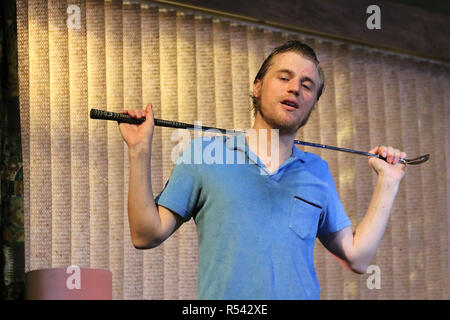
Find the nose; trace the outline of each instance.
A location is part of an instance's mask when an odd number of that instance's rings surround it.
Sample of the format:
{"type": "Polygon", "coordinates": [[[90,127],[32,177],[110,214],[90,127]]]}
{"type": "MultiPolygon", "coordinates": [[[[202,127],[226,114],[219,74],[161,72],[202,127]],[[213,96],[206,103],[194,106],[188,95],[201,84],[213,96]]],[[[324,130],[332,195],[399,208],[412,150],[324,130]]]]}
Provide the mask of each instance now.
{"type": "Polygon", "coordinates": [[[298,96],[299,94],[300,89],[299,88],[300,85],[299,82],[292,78],[288,85],[288,92],[291,94],[295,94],[293,95],[298,96]]]}

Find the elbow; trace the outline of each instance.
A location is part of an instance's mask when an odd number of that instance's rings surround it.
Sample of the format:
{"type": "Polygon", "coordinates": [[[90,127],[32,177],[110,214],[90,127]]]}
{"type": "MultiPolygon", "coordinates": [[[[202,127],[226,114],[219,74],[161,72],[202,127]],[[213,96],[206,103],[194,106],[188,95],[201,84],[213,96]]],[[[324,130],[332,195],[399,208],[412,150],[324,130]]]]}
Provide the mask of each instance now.
{"type": "Polygon", "coordinates": [[[135,248],[139,250],[150,249],[154,248],[160,245],[163,242],[156,240],[158,239],[144,239],[146,240],[140,239],[132,238],[132,243],[134,247],[135,248]]]}
{"type": "Polygon", "coordinates": [[[365,274],[367,269],[367,268],[352,267],[351,269],[353,273],[359,274],[362,275],[360,274],[365,274]]]}
{"type": "Polygon", "coordinates": [[[142,250],[154,248],[153,246],[148,245],[144,245],[133,243],[133,245],[135,249],[142,250]]]}
{"type": "Polygon", "coordinates": [[[352,252],[352,254],[349,254],[347,259],[346,260],[348,268],[353,273],[361,275],[362,274],[366,274],[371,261],[371,255],[363,254],[360,252],[352,252]]]}
{"type": "Polygon", "coordinates": [[[368,265],[369,264],[363,263],[354,263],[350,265],[350,270],[354,273],[359,274],[363,274],[367,273],[368,265]]]}

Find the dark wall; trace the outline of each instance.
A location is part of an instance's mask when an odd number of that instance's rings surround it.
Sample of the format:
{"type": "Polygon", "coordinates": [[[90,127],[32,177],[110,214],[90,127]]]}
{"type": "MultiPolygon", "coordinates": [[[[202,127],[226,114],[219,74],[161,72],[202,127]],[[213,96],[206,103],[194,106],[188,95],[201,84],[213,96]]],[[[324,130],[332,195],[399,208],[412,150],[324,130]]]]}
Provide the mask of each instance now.
{"type": "Polygon", "coordinates": [[[17,41],[16,6],[15,0],[5,0],[0,3],[0,127],[0,300],[9,299],[22,299],[24,292],[24,228],[23,185],[22,156],[21,144],[18,78],[17,41]]]}
{"type": "Polygon", "coordinates": [[[446,13],[403,4],[390,1],[355,0],[246,0],[178,0],[174,1],[155,1],[165,3],[176,3],[244,16],[269,25],[278,26],[286,26],[301,31],[309,31],[310,33],[372,46],[382,49],[450,62],[450,16],[446,13]],[[379,5],[381,12],[381,29],[368,30],[366,22],[370,15],[366,13],[367,7],[373,4],[379,5]]]}

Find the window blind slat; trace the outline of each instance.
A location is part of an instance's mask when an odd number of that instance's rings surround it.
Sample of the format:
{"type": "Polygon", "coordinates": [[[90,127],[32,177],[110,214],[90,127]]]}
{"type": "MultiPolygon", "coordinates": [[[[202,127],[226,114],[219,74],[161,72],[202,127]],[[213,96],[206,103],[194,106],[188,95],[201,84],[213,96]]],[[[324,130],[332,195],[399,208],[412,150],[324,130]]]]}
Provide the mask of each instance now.
{"type": "MultiPolygon", "coordinates": [[[[123,30],[123,64],[124,104],[127,109],[142,109],[142,79],[141,40],[140,4],[124,2],[122,8],[123,30]]],[[[143,251],[135,249],[130,240],[131,239],[130,232],[127,205],[125,205],[123,214],[124,224],[124,241],[123,245],[124,249],[124,299],[141,299],[143,295],[143,251]]],[[[124,174],[125,178],[124,201],[127,204],[129,177],[129,160],[128,153],[124,151],[124,174]]]]}
{"type": "Polygon", "coordinates": [[[70,149],[70,131],[69,74],[68,39],[68,29],[65,24],[66,10],[66,3],[52,0],[48,2],[49,46],[49,56],[50,106],[51,159],[52,225],[52,230],[58,230],[52,234],[52,267],[70,265],[71,257],[71,184],[65,183],[71,179],[71,169],[70,162],[65,160],[71,158],[70,149]]]}
{"type": "MultiPolygon", "coordinates": [[[[127,153],[116,122],[109,122],[107,126],[108,142],[107,146],[108,158],[108,174],[104,178],[103,182],[108,186],[108,195],[109,253],[109,268],[113,274],[113,299],[124,299],[125,267],[124,242],[129,246],[130,238],[124,233],[126,219],[125,214],[127,207],[127,203],[124,195],[127,191],[125,186],[126,176],[128,176],[128,172],[125,167],[125,160],[127,153]]],[[[124,65],[123,54],[124,56],[123,31],[122,1],[112,1],[110,2],[105,2],[105,62],[107,89],[106,87],[107,100],[106,109],[116,112],[120,112],[126,108],[124,101],[124,65]]]]}
{"type": "MultiPolygon", "coordinates": [[[[164,9],[160,9],[159,15],[160,39],[160,50],[161,58],[160,62],[161,78],[161,115],[163,119],[169,119],[178,120],[178,94],[177,53],[176,12],[164,9]]],[[[176,232],[162,244],[164,251],[164,299],[177,299],[179,295],[179,245],[179,232],[176,232]]],[[[163,178],[166,182],[170,176],[173,165],[171,158],[171,152],[176,142],[171,141],[172,130],[161,130],[162,142],[163,166],[163,178]]]]}
{"type": "Polygon", "coordinates": [[[71,2],[80,8],[80,29],[68,28],[69,89],[70,101],[70,114],[69,118],[70,128],[71,189],[72,193],[71,198],[71,210],[69,219],[71,222],[71,260],[69,264],[90,266],[90,247],[85,245],[90,241],[90,230],[88,221],[90,220],[90,204],[89,193],[85,191],[89,189],[89,158],[85,155],[89,155],[88,100],[87,54],[86,6],[85,0],[76,2],[71,2]]]}
{"type": "MultiPolygon", "coordinates": [[[[29,22],[29,57],[30,133],[29,137],[30,155],[30,209],[31,207],[29,236],[30,242],[30,270],[38,269],[52,266],[52,204],[51,183],[51,145],[50,122],[50,97],[49,64],[48,21],[48,10],[46,1],[33,1],[28,4],[29,22]]],[[[56,234],[59,230],[53,230],[56,234]]]]}

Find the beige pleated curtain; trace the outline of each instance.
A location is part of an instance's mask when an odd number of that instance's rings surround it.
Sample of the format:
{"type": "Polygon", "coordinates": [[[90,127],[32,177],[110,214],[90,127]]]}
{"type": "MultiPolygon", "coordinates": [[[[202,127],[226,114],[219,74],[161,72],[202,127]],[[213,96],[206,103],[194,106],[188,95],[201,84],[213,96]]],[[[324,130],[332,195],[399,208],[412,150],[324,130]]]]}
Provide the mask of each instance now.
{"type": "MultiPolygon", "coordinates": [[[[410,166],[400,188],[389,223],[373,264],[380,269],[381,288],[369,289],[370,274],[356,275],[342,268],[317,240],[315,252],[315,262],[322,290],[322,299],[449,299],[450,117],[450,69],[448,65],[265,27],[198,13],[160,7],[150,2],[30,0],[17,0],[21,120],[25,192],[26,271],[69,265],[109,269],[113,274],[113,299],[195,299],[197,294],[197,237],[193,220],[189,221],[159,247],[145,251],[134,249],[131,243],[127,215],[127,201],[129,166],[126,146],[122,140],[116,123],[88,119],[90,107],[115,111],[144,107],[149,101],[155,105],[155,117],[188,122],[199,120],[205,125],[229,128],[248,128],[252,123],[249,98],[253,79],[266,55],[277,45],[289,39],[300,39],[311,45],[317,52],[326,76],[325,92],[305,128],[299,132],[298,139],[366,151],[378,144],[394,145],[412,156],[431,153],[431,160],[420,166],[410,166]]],[[[348,215],[355,227],[366,212],[376,177],[363,157],[318,149],[304,148],[322,156],[329,164],[348,215]]],[[[152,160],[152,179],[155,196],[161,191],[172,170],[171,152],[177,142],[171,140],[173,129],[157,127],[154,134],[152,160]]]]}

